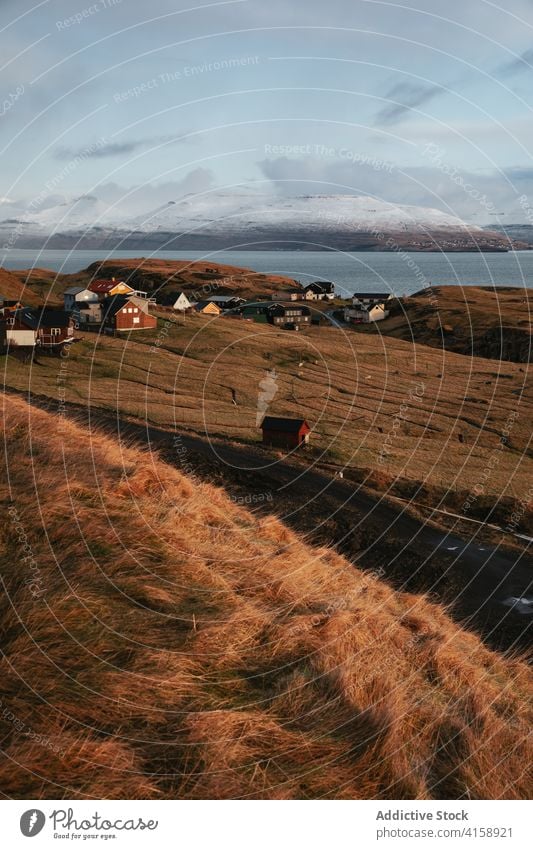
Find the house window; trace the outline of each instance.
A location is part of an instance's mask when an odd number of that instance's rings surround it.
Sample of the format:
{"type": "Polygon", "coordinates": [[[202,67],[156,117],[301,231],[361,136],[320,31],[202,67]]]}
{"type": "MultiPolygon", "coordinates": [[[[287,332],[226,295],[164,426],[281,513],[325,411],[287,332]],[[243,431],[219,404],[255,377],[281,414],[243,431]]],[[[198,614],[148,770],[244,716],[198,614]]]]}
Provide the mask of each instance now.
{"type": "Polygon", "coordinates": [[[138,313],[138,308],[136,307],[134,307],[133,310],[134,313],[138,313]]]}
{"type": "Polygon", "coordinates": [[[133,319],[133,323],[136,324],[140,323],[140,318],[138,317],[134,317],[133,319]]]}
{"type": "Polygon", "coordinates": [[[52,336],[56,336],[61,334],[61,332],[60,328],[51,328],[50,332],[52,336]]]}

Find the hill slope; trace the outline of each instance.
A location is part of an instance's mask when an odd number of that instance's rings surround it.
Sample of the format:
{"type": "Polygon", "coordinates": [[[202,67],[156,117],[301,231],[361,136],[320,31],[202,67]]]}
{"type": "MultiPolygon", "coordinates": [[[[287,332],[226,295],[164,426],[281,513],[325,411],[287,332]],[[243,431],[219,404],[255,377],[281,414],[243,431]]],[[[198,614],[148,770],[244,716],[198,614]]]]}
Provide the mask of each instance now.
{"type": "Polygon", "coordinates": [[[306,417],[313,426],[310,454],[316,460],[345,465],[382,479],[375,484],[381,491],[390,484],[400,496],[461,510],[470,492],[482,481],[485,489],[469,506],[469,515],[506,525],[516,507],[521,517],[520,532],[533,535],[533,512],[521,504],[527,497],[533,475],[533,455],[530,444],[533,395],[526,371],[519,364],[469,358],[435,348],[374,335],[323,327],[290,333],[269,325],[226,318],[211,320],[193,314],[180,319],[163,312],[157,329],[118,338],[79,333],[81,340],[71,347],[67,368],[60,366],[55,358],[38,357],[38,365],[30,367],[12,357],[4,362],[4,384],[21,392],[48,397],[56,409],[59,383],[67,403],[82,404],[95,416],[101,411],[172,430],[176,427],[202,436],[256,444],[261,437],[257,426],[258,394],[267,370],[275,369],[278,390],[269,407],[271,415],[306,417]],[[234,405],[230,388],[236,389],[238,407],[234,405]],[[503,445],[502,433],[512,427],[503,445]],[[490,462],[491,475],[484,474],[490,462]]]}
{"type": "Polygon", "coordinates": [[[374,332],[459,353],[499,360],[529,363],[532,359],[532,338],[533,290],[525,288],[465,286],[449,286],[432,286],[393,305],[390,318],[369,326],[359,325],[365,332],[374,332]]]}
{"type": "Polygon", "coordinates": [[[18,300],[30,306],[36,305],[39,301],[38,296],[27,286],[20,279],[18,275],[0,267],[0,299],[11,300],[18,300]]]}
{"type": "Polygon", "coordinates": [[[88,286],[97,277],[124,279],[131,287],[154,293],[160,302],[173,304],[180,291],[186,292],[191,300],[201,300],[216,295],[232,294],[245,298],[267,297],[278,291],[300,287],[299,283],[285,276],[259,273],[247,268],[238,267],[212,261],[167,260],[141,257],[134,259],[118,259],[95,262],[80,272],[71,274],[60,274],[48,269],[37,268],[12,272],[11,276],[26,286],[26,291],[44,300],[61,301],[65,288],[78,285],[88,286]]]}
{"type": "Polygon", "coordinates": [[[454,626],[443,609],[418,596],[396,593],[329,550],[310,548],[274,518],[258,518],[230,502],[222,491],[187,478],[158,459],[26,405],[24,401],[5,396],[5,435],[9,468],[1,496],[9,518],[1,528],[3,584],[0,612],[5,654],[0,682],[3,753],[0,763],[0,785],[5,795],[21,798],[236,798],[369,798],[521,798],[527,795],[529,677],[525,665],[488,651],[476,637],[454,626]]]}

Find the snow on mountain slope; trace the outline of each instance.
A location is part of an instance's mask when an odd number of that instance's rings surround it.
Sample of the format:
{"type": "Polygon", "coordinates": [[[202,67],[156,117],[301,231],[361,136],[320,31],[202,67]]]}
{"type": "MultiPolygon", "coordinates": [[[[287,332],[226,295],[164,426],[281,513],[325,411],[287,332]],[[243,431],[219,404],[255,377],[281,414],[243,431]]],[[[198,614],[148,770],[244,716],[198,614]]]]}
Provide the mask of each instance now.
{"type": "Polygon", "coordinates": [[[511,247],[507,238],[436,209],[396,204],[371,198],[345,195],[313,195],[285,197],[257,193],[254,189],[241,188],[237,191],[217,191],[171,200],[155,209],[135,215],[128,214],[128,197],[112,206],[93,195],[69,200],[61,198],[37,208],[29,206],[17,215],[16,205],[4,204],[9,216],[0,220],[0,244],[22,247],[84,247],[92,249],[119,247],[133,248],[188,249],[237,248],[261,243],[271,249],[284,249],[291,243],[303,249],[393,250],[400,247],[415,250],[507,250],[511,247]]]}
{"type": "Polygon", "coordinates": [[[286,197],[217,192],[198,196],[188,196],[177,202],[171,202],[147,214],[130,219],[130,226],[145,232],[163,231],[178,232],[199,228],[205,233],[210,232],[217,233],[235,231],[279,229],[288,226],[293,230],[335,230],[341,232],[377,230],[381,232],[429,232],[433,230],[464,230],[482,232],[481,228],[466,224],[460,219],[435,209],[412,206],[401,206],[367,197],[358,197],[342,195],[286,197]]]}
{"type": "Polygon", "coordinates": [[[1,229],[5,230],[16,219],[24,225],[24,230],[48,234],[53,233],[78,231],[100,226],[120,230],[133,230],[147,233],[161,231],[180,233],[193,230],[216,234],[239,231],[281,229],[289,226],[292,231],[305,230],[333,230],[343,233],[377,230],[381,232],[427,232],[438,230],[482,232],[481,228],[466,224],[460,219],[435,209],[397,205],[371,198],[341,195],[284,197],[241,192],[214,192],[196,196],[189,195],[177,201],[170,201],[157,209],[129,218],[120,210],[110,208],[95,196],[85,196],[71,200],[61,199],[45,208],[33,208],[29,206],[24,210],[10,210],[10,221],[1,221],[1,229]]]}

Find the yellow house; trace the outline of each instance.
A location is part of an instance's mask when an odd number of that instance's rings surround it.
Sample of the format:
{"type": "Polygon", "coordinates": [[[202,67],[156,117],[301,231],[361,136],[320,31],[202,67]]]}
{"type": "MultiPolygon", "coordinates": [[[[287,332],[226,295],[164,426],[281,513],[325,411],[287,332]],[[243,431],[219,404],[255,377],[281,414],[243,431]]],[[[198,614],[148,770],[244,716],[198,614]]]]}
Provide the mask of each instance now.
{"type": "Polygon", "coordinates": [[[122,281],[117,281],[114,277],[110,280],[101,279],[93,281],[88,287],[88,290],[101,296],[110,297],[116,295],[129,295],[133,294],[135,290],[126,283],[122,281]]]}
{"type": "Polygon", "coordinates": [[[214,316],[218,316],[222,311],[215,303],[208,301],[199,302],[196,306],[196,311],[206,315],[214,316]]]}

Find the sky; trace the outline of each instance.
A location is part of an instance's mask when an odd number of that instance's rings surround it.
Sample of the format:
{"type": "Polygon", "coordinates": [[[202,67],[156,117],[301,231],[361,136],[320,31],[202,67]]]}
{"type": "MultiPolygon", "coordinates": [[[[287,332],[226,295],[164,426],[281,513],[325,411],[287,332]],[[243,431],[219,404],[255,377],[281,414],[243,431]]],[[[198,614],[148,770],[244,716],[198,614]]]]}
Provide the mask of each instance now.
{"type": "Polygon", "coordinates": [[[96,199],[119,213],[141,214],[190,193],[246,189],[271,194],[355,194],[397,203],[436,207],[475,224],[533,223],[533,85],[533,0],[507,0],[505,6],[486,0],[392,0],[227,0],[221,3],[192,0],[39,0],[0,0],[0,30],[2,37],[0,108],[0,216],[6,219],[34,203],[41,209],[78,198],[96,199]]]}

